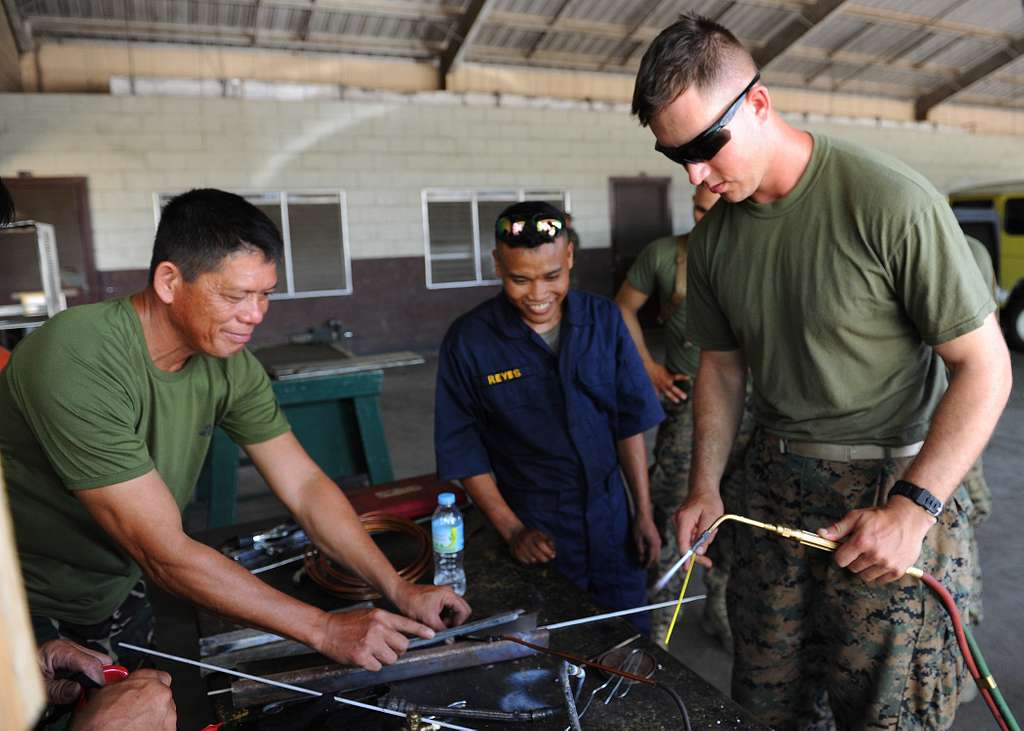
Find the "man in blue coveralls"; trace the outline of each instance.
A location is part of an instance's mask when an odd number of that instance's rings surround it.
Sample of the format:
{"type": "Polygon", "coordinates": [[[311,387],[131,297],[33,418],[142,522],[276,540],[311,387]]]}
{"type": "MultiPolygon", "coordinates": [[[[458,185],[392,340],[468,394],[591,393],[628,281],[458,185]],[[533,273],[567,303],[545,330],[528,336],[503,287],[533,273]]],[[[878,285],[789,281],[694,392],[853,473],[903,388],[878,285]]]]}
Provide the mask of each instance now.
{"type": "MultiPolygon", "coordinates": [[[[504,291],[457,319],[445,337],[439,356],[435,421],[435,447],[440,478],[460,479],[472,498],[503,537],[518,560],[526,564],[549,563],[603,605],[617,610],[645,603],[645,569],[656,561],[661,543],[652,516],[643,432],[659,423],[665,416],[616,305],[606,298],[569,289],[574,247],[567,241],[564,213],[544,202],[522,202],[505,209],[496,222],[494,260],[504,291]],[[623,477],[633,496],[632,524],[623,477]]],[[[648,619],[645,615],[634,623],[644,629],[648,619]]]]}

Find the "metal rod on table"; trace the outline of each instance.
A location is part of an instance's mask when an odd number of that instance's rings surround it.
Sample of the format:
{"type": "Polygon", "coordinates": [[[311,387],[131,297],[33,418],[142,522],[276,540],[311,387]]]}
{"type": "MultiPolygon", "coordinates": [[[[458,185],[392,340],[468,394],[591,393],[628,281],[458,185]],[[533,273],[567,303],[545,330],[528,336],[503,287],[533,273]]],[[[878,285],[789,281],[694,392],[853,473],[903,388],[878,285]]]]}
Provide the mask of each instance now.
{"type": "MultiPolygon", "coordinates": [[[[536,629],[540,630],[545,629],[550,631],[583,624],[654,610],[677,605],[677,599],[654,604],[576,619],[550,624],[536,629]]],[[[684,599],[683,604],[705,599],[707,595],[696,595],[684,599]]]]}
{"type": "Polygon", "coordinates": [[[305,559],[305,553],[297,555],[252,570],[250,573],[257,575],[283,566],[301,561],[305,559]]]}
{"type": "MultiPolygon", "coordinates": [[[[154,650],[123,642],[118,642],[119,646],[126,649],[181,663],[225,673],[246,679],[314,697],[323,697],[324,693],[303,687],[268,679],[263,677],[211,665],[198,661],[154,650]]],[[[405,719],[405,714],[338,696],[331,696],[337,702],[405,719]]],[[[431,721],[444,728],[448,728],[457,731],[475,731],[467,727],[436,721],[431,721]]]]}
{"type": "Polygon", "coordinates": [[[518,619],[524,614],[524,610],[519,609],[467,623],[436,632],[432,638],[416,638],[409,641],[407,649],[416,649],[441,643],[448,639],[478,632],[512,623],[518,619]]]}

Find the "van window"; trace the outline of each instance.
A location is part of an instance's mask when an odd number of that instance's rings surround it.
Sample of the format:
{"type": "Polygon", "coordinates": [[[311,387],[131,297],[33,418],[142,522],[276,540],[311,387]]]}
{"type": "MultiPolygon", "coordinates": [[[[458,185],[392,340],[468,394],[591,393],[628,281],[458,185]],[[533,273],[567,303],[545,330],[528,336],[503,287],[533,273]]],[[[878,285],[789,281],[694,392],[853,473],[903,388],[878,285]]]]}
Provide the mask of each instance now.
{"type": "Polygon", "coordinates": [[[979,199],[981,200],[971,199],[964,200],[960,199],[953,199],[952,206],[956,208],[975,209],[992,209],[994,206],[994,201],[991,199],[979,199]]]}
{"type": "Polygon", "coordinates": [[[1013,235],[1024,235],[1024,198],[1013,198],[1006,200],[1004,212],[1004,226],[1006,233],[1013,235]]]}

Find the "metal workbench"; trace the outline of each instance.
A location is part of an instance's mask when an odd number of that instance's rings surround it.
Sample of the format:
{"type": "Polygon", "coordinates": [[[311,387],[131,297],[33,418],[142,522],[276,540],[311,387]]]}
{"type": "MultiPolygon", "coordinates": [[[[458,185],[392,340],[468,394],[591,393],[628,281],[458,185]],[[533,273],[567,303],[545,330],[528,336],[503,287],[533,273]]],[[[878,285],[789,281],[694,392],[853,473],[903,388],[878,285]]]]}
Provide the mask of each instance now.
{"type": "MultiPolygon", "coordinates": [[[[467,599],[474,608],[474,617],[488,617],[513,608],[537,611],[541,625],[600,612],[585,593],[578,591],[550,568],[517,564],[495,531],[472,509],[467,516],[467,551],[465,561],[468,580],[467,599]]],[[[557,705],[559,688],[553,681],[559,665],[553,657],[536,656],[467,670],[460,670],[393,684],[390,690],[408,701],[440,707],[461,699],[476,707],[499,708],[511,693],[523,694],[541,705],[557,705]]],[[[753,730],[766,728],[677,659],[644,638],[631,644],[651,653],[662,667],[655,677],[676,689],[687,704],[694,729],[753,730]]],[[[584,729],[641,729],[645,731],[676,730],[682,726],[678,712],[666,694],[654,688],[637,685],[626,698],[605,705],[599,701],[584,718],[584,729]]],[[[156,592],[157,640],[158,649],[198,659],[198,637],[233,628],[229,624],[178,599],[156,592]]],[[[223,676],[200,677],[198,669],[180,665],[160,663],[174,678],[173,688],[178,708],[180,729],[196,729],[217,718],[217,712],[231,712],[230,694],[207,697],[207,690],[227,684],[223,676]]],[[[591,658],[636,633],[631,625],[622,618],[551,632],[551,647],[591,658]]],[[[326,609],[342,605],[308,581],[297,587],[291,584],[292,566],[263,575],[269,583],[326,609]]],[[[476,729],[535,729],[539,731],[563,731],[567,718],[563,715],[544,721],[527,724],[460,722],[476,729]]],[[[238,533],[266,527],[272,521],[208,531],[200,538],[214,546],[238,533]]],[[[291,661],[286,669],[265,661],[261,666],[241,669],[264,674],[296,667],[291,661]]],[[[305,668],[325,664],[325,659],[312,654],[303,659],[305,668]]],[[[402,725],[381,716],[383,725],[374,728],[398,729],[402,725]]],[[[584,689],[584,697],[594,685],[593,670],[584,689]]]]}
{"type": "MultiPolygon", "coordinates": [[[[392,481],[393,476],[389,452],[379,412],[378,401],[383,380],[383,371],[378,369],[339,375],[319,376],[287,381],[272,381],[273,390],[297,439],[325,473],[333,479],[365,474],[370,484],[392,481]]],[[[207,504],[207,524],[210,528],[233,524],[237,518],[238,467],[243,456],[239,448],[221,429],[216,428],[196,489],[196,499],[207,504]]]]}

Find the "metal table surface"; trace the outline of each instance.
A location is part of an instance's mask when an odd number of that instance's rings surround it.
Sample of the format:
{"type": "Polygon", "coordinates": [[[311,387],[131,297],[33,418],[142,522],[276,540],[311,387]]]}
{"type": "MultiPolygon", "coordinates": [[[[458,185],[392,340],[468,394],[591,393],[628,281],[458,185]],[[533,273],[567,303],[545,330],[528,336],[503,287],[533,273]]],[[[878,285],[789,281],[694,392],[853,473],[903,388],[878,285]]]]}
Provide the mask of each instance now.
{"type": "MultiPolygon", "coordinates": [[[[514,561],[497,533],[483,520],[478,511],[470,509],[466,517],[467,550],[464,561],[467,574],[467,598],[477,619],[518,608],[537,612],[540,625],[601,613],[588,597],[547,566],[524,566],[514,561]]],[[[440,706],[464,699],[470,707],[497,709],[560,704],[559,687],[555,682],[560,661],[544,655],[391,684],[391,694],[417,704],[440,706]]],[[[674,688],[685,701],[694,729],[767,729],[687,666],[644,637],[630,644],[652,654],[661,667],[654,677],[674,688]]],[[[607,705],[597,699],[582,721],[584,729],[642,729],[646,731],[683,728],[679,713],[667,694],[653,687],[635,685],[625,699],[617,699],[607,705]]],[[[198,638],[235,627],[229,623],[157,590],[153,596],[157,625],[157,648],[167,652],[198,659],[198,638]]],[[[208,689],[227,685],[223,676],[203,679],[194,667],[162,662],[157,665],[171,673],[181,729],[196,730],[230,709],[229,694],[207,697],[208,689]]],[[[551,632],[550,647],[591,658],[636,634],[632,626],[622,618],[551,632]]],[[[265,581],[326,609],[342,604],[306,580],[297,586],[292,583],[294,565],[263,574],[265,581]]],[[[454,720],[458,724],[478,729],[530,728],[539,731],[562,731],[567,725],[565,714],[530,724],[490,723],[454,720]]],[[[214,546],[237,534],[266,527],[276,521],[212,529],[198,538],[214,546]]],[[[295,658],[291,658],[248,670],[264,674],[296,668],[295,658]]],[[[596,670],[590,670],[581,699],[600,683],[596,670]]],[[[324,657],[311,655],[300,659],[303,667],[326,664],[324,657]]],[[[384,728],[401,728],[400,718],[391,725],[383,715],[384,728]]],[[[400,564],[404,556],[391,555],[393,561],[400,564]]],[[[384,541],[385,552],[395,553],[384,541]]]]}

